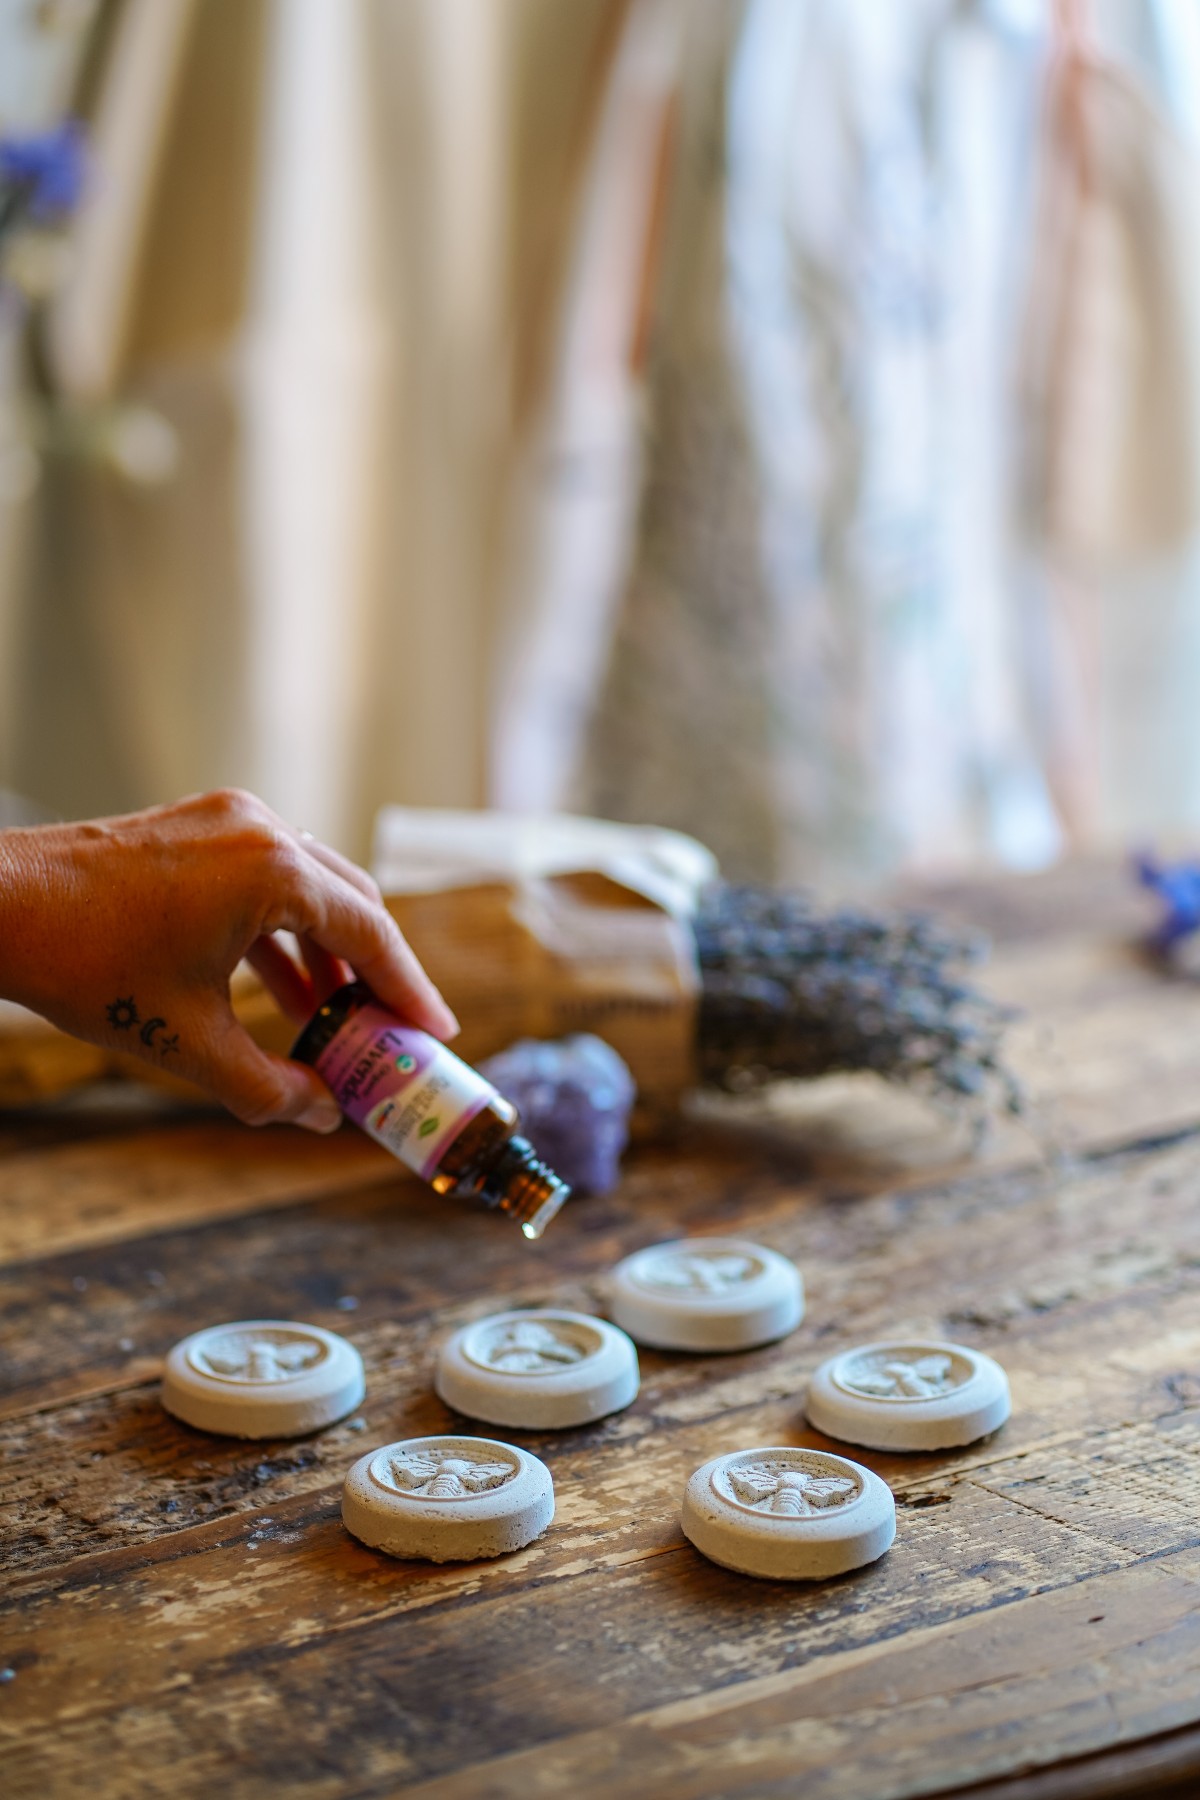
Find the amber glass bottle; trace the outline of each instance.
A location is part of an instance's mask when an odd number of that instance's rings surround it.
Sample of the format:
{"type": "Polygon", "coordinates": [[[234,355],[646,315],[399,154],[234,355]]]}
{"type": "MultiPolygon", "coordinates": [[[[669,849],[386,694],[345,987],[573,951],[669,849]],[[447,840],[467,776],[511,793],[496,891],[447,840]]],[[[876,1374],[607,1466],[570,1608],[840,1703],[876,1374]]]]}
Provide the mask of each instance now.
{"type": "Polygon", "coordinates": [[[291,1050],[293,1057],[317,1069],[344,1113],[440,1193],[473,1197],[514,1217],[527,1238],[537,1238],[568,1197],[571,1189],[538,1158],[531,1143],[519,1134],[518,1110],[477,1072],[431,1035],[405,1024],[380,1004],[365,984],[357,981],[338,990],[317,1011],[291,1050]]]}

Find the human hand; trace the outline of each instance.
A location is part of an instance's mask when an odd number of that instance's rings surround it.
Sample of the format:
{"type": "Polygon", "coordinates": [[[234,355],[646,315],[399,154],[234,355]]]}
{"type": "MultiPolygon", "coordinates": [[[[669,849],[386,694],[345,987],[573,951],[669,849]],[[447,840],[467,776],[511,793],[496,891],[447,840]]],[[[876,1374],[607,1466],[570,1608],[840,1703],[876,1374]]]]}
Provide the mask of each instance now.
{"type": "Polygon", "coordinates": [[[0,996],[22,1003],[72,1035],[134,1054],[206,1088],[247,1124],[292,1121],[322,1133],[336,1129],[341,1114],[314,1070],[256,1047],[232,1010],[228,982],[240,960],[250,961],[285,1012],[299,1025],[354,971],[394,1012],[441,1039],[455,1034],[458,1024],[384,908],[378,887],[364,871],[277,817],[262,801],[238,790],[221,790],[123,817],[0,832],[0,996]],[[304,966],[292,960],[274,934],[285,930],[297,934],[304,966]]]}

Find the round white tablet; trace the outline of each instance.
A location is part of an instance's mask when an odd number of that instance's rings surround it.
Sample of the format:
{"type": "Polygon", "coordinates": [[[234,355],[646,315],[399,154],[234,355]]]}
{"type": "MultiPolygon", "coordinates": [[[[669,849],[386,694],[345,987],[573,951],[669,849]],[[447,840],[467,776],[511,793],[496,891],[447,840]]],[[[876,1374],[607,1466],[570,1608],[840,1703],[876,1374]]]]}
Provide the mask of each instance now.
{"type": "Polygon", "coordinates": [[[343,1338],[318,1326],[274,1320],[226,1323],[195,1333],[174,1346],[166,1359],[162,1390],[163,1406],[178,1418],[202,1430],[246,1438],[269,1438],[302,1435],[338,1420],[359,1406],[366,1390],[360,1353],[343,1338]]]}
{"type": "Polygon", "coordinates": [[[342,1516],[347,1529],[362,1542],[395,1556],[441,1562],[478,1560],[516,1551],[539,1536],[554,1517],[554,1497],[551,1473],[539,1459],[517,1447],[487,1438],[449,1435],[402,1440],[369,1452],[352,1466],[344,1483],[342,1516]]]}
{"type": "Polygon", "coordinates": [[[459,1412],[491,1423],[526,1429],[560,1429],[588,1423],[628,1406],[638,1394],[639,1372],[635,1347],[623,1330],[595,1317],[566,1311],[526,1310],[491,1315],[459,1330],[442,1346],[436,1366],[435,1387],[440,1397],[459,1412]]]}
{"type": "Polygon", "coordinates": [[[609,1278],[608,1310],[614,1321],[640,1343],[654,1348],[711,1352],[748,1349],[781,1338],[800,1322],[804,1309],[803,1285],[798,1268],[777,1252],[738,1238],[696,1238],[663,1243],[635,1253],[618,1264],[609,1278]]]}
{"type": "Polygon", "coordinates": [[[998,1429],[1009,1417],[1011,1405],[1006,1373],[993,1359],[975,1350],[949,1342],[898,1340],[870,1343],[833,1356],[819,1367],[810,1381],[804,1409],[811,1424],[830,1437],[882,1450],[919,1451],[966,1445],[998,1429]]]}
{"type": "Polygon", "coordinates": [[[776,1579],[822,1579],[874,1562],[888,1550],[895,1536],[895,1507],[891,1491],[875,1473],[852,1461],[822,1452],[786,1446],[771,1446],[735,1452],[709,1461],[694,1473],[685,1490],[682,1513],[683,1534],[710,1560],[744,1574],[776,1579]]]}

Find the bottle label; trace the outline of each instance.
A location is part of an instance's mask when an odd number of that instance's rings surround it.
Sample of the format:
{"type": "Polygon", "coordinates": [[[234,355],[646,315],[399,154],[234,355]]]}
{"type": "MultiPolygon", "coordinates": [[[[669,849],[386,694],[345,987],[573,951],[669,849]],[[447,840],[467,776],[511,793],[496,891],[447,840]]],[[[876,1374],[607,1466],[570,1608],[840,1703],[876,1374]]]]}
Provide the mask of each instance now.
{"type": "Polygon", "coordinates": [[[342,1112],[407,1166],[427,1180],[434,1175],[446,1151],[468,1123],[496,1097],[496,1088],[436,1039],[418,1029],[402,1025],[383,1008],[369,1004],[356,1011],[321,1053],[314,1066],[331,1090],[342,1112]]]}

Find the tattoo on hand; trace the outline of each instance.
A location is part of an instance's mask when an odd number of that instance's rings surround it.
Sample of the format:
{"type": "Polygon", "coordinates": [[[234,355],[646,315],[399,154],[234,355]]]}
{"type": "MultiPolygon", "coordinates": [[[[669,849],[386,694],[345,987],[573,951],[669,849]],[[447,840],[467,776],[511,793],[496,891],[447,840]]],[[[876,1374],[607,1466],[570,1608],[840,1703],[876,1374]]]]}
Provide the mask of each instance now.
{"type": "Polygon", "coordinates": [[[134,997],[119,997],[107,1006],[106,1011],[109,1024],[118,1031],[127,1031],[136,1026],[140,1027],[138,1034],[142,1043],[164,1057],[179,1050],[179,1033],[165,1035],[168,1022],[159,1015],[142,1022],[134,997]]]}

